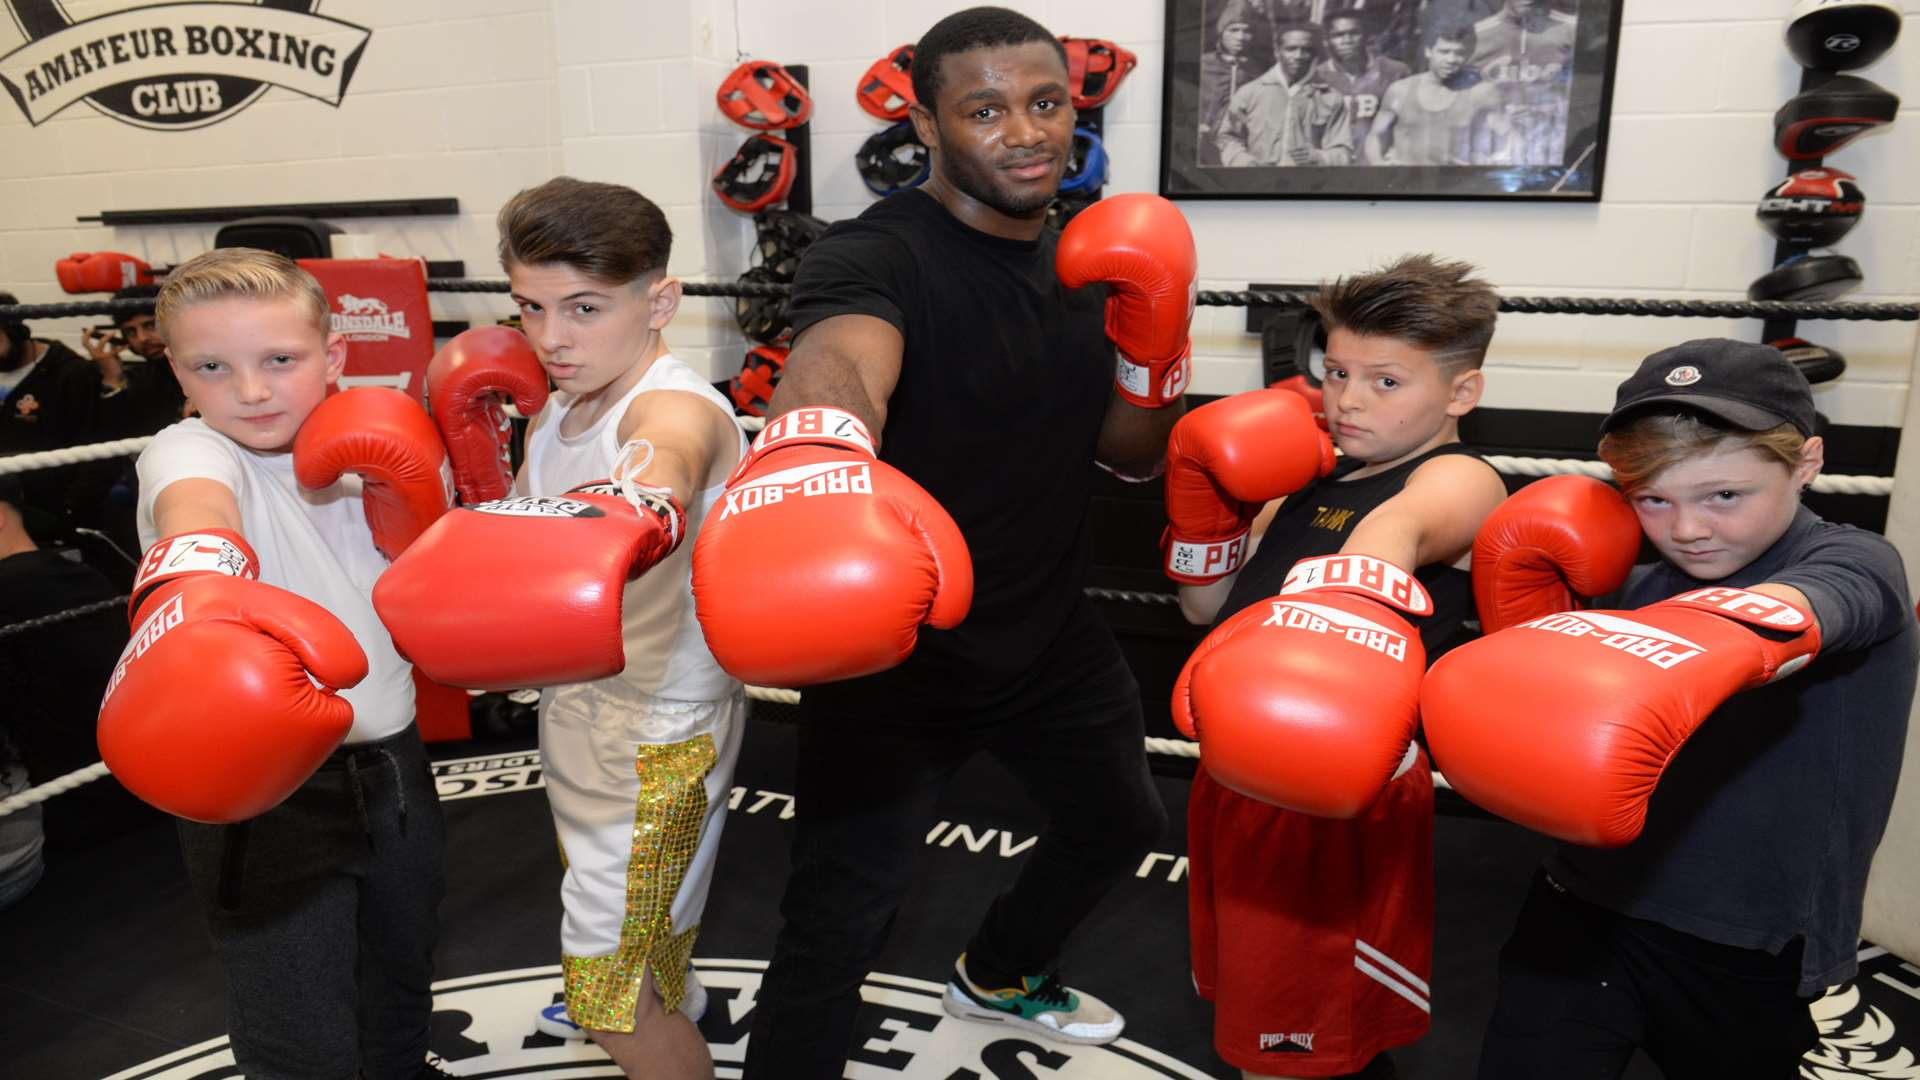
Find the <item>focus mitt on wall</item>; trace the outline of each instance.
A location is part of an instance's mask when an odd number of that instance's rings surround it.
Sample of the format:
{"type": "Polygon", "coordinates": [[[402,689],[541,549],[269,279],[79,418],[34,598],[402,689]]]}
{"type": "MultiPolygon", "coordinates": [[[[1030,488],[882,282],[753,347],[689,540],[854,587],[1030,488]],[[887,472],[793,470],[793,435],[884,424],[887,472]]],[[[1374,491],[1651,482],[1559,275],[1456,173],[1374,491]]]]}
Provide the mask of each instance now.
{"type": "Polygon", "coordinates": [[[1767,342],[1770,346],[1781,352],[1807,379],[1810,384],[1818,384],[1836,379],[1846,372],[1846,362],[1843,356],[1835,350],[1809,342],[1801,338],[1793,337],[1767,342]]]}
{"type": "Polygon", "coordinates": [[[1826,246],[1837,242],[1855,226],[1864,208],[1864,195],[1852,175],[1836,169],[1820,168],[1795,172],[1773,188],[1760,200],[1756,214],[1761,223],[1775,236],[1787,244],[1802,247],[1826,246]]]}
{"type": "Polygon", "coordinates": [[[1780,152],[1791,160],[1813,160],[1834,152],[1865,133],[1893,121],[1899,106],[1899,97],[1868,80],[1839,74],[1789,100],[1775,115],[1775,143],[1780,152]]]}
{"type": "Polygon", "coordinates": [[[1830,71],[1854,70],[1872,64],[1892,48],[1902,27],[1902,14],[1898,4],[1885,0],[1801,0],[1793,6],[1785,30],[1785,44],[1798,63],[1807,68],[1830,71]]]}
{"type": "Polygon", "coordinates": [[[1754,301],[1787,301],[1818,302],[1832,300],[1859,286],[1862,280],[1862,273],[1854,259],[1838,255],[1801,255],[1793,257],[1754,281],[1749,287],[1748,298],[1754,301]]]}
{"type": "Polygon", "coordinates": [[[786,199],[794,182],[797,152],[791,143],[770,134],[760,133],[749,137],[730,160],[713,176],[712,187],[723,203],[736,210],[753,213],[786,199]]]}
{"type": "Polygon", "coordinates": [[[779,64],[769,60],[750,60],[741,64],[723,80],[716,94],[719,109],[733,122],[757,130],[786,130],[806,122],[811,115],[812,103],[807,91],[789,71],[779,64]]]}

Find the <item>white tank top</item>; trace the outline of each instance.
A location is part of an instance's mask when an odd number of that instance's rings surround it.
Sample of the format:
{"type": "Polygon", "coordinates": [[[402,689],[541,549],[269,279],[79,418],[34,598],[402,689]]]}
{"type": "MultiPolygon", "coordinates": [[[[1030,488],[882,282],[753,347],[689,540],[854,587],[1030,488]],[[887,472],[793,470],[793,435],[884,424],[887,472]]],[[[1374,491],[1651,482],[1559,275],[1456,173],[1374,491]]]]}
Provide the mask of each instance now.
{"type": "MultiPolygon", "coordinates": [[[[623,610],[626,667],[620,674],[590,684],[598,701],[611,697],[643,704],[654,697],[685,701],[717,701],[735,694],[740,684],[720,668],[705,644],[695,614],[691,585],[691,554],[703,523],[725,486],[718,484],[700,490],[685,510],[686,536],[673,554],[624,587],[623,610]]],[[[575,436],[561,435],[562,421],[579,400],[572,392],[556,392],[531,423],[526,442],[525,495],[557,495],[585,483],[608,478],[619,453],[618,424],[639,394],[662,390],[675,390],[700,395],[722,412],[736,431],[736,455],[744,455],[748,443],[734,420],[732,407],[705,379],[669,353],[656,358],[636,385],[611,406],[593,426],[575,436]]],[[[575,687],[561,687],[550,693],[563,694],[575,687]]]]}

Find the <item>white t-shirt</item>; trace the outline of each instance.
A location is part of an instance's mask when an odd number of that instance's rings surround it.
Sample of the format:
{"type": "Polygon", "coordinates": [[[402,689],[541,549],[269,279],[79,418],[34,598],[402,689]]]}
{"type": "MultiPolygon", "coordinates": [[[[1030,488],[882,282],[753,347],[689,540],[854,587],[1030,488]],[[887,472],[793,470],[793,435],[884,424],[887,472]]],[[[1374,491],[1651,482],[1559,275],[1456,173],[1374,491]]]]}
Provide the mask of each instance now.
{"type": "Polygon", "coordinates": [[[143,551],[159,539],[154,520],[154,501],[172,482],[201,477],[226,485],[233,493],[240,509],[241,533],[260,559],[260,580],[308,598],[329,611],[351,630],[369,660],[369,674],[360,684],[339,693],[354,706],[354,719],[346,743],[363,743],[396,734],[414,720],[414,691],[410,665],[399,656],[371,603],[371,590],[388,563],[374,545],[362,502],[360,477],[348,473],[332,486],[312,492],[301,488],[294,475],[292,453],[263,453],[242,446],[194,418],[169,426],[138,456],[137,467],[139,481],[138,532],[143,551]]]}
{"type": "MultiPolygon", "coordinates": [[[[624,587],[622,607],[626,662],[623,672],[594,684],[600,701],[624,694],[626,699],[663,698],[680,701],[718,701],[738,691],[739,682],[726,674],[708,650],[696,618],[691,587],[691,555],[701,526],[725,487],[720,483],[700,491],[684,509],[686,534],[673,554],[624,587]]],[[[619,454],[618,426],[632,400],[644,392],[676,390],[700,395],[736,425],[737,453],[744,455],[747,443],[734,421],[731,405],[705,379],[669,353],[655,359],[636,386],[611,406],[595,424],[577,435],[562,436],[561,423],[578,400],[575,394],[557,391],[531,423],[527,438],[526,495],[558,495],[579,485],[607,478],[619,454]]]]}

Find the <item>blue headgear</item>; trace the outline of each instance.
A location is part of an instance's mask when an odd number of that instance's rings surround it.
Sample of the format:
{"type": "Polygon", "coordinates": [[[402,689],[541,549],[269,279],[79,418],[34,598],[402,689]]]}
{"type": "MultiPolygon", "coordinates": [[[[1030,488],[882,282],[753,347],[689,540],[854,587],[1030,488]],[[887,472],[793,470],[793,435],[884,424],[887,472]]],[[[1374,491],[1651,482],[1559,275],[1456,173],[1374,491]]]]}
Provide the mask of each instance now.
{"type": "Polygon", "coordinates": [[[867,187],[876,194],[884,196],[915,187],[926,181],[930,175],[931,161],[927,147],[920,143],[910,121],[902,120],[879,131],[865,140],[856,154],[856,166],[867,187]]]}
{"type": "Polygon", "coordinates": [[[1086,128],[1075,128],[1067,169],[1058,189],[1061,196],[1095,192],[1108,181],[1109,163],[1101,138],[1086,128]]]}

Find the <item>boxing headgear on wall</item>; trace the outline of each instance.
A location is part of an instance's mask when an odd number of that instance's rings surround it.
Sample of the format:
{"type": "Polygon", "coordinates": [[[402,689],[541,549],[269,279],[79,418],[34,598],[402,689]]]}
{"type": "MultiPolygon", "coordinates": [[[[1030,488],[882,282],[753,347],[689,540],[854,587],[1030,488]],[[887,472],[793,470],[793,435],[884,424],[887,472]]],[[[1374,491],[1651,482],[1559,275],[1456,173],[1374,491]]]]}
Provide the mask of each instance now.
{"type": "Polygon", "coordinates": [[[784,200],[790,192],[796,169],[796,154],[793,145],[771,134],[759,133],[749,137],[730,160],[713,176],[712,187],[722,202],[736,210],[752,213],[784,200]]]}
{"type": "Polygon", "coordinates": [[[1802,67],[1832,71],[1854,70],[1872,64],[1892,48],[1902,27],[1902,15],[1899,5],[1888,0],[1801,0],[1793,6],[1785,30],[1786,46],[1802,67]]]}
{"type": "Polygon", "coordinates": [[[826,231],[828,223],[812,215],[788,210],[764,210],[755,216],[756,232],[756,251],[760,265],[773,272],[777,280],[791,281],[800,258],[808,247],[826,231]]]}
{"type": "Polygon", "coordinates": [[[1107,181],[1109,173],[1109,160],[1101,139],[1093,131],[1083,128],[1075,128],[1069,160],[1058,190],[1062,196],[1091,194],[1099,190],[1107,181]]]}
{"type": "Polygon", "coordinates": [[[891,121],[903,120],[915,99],[911,81],[911,71],[914,49],[912,43],[898,47],[872,65],[856,84],[856,98],[865,111],[879,119],[891,121]]]}
{"type": "Polygon", "coordinates": [[[778,346],[756,345],[748,350],[741,370],[730,381],[730,395],[738,410],[746,415],[765,416],[768,405],[782,373],[789,349],[778,346]]]}
{"type": "Polygon", "coordinates": [[[1137,63],[1137,56],[1110,41],[1100,39],[1078,38],[1062,35],[1060,39],[1066,51],[1072,104],[1078,111],[1104,105],[1137,63]]]}
{"type": "Polygon", "coordinates": [[[779,64],[769,60],[750,60],[741,64],[723,80],[716,94],[719,109],[732,121],[746,127],[764,131],[789,129],[806,122],[811,115],[812,103],[807,91],[792,74],[779,64]]]}
{"type": "MultiPolygon", "coordinates": [[[[741,296],[736,297],[736,321],[745,336],[759,343],[769,345],[784,345],[793,337],[788,296],[741,296]]],[[[751,267],[739,276],[736,283],[744,285],[780,284],[780,279],[768,266],[751,267]]]]}
{"type": "Polygon", "coordinates": [[[1839,74],[1789,100],[1775,115],[1775,143],[1781,153],[1792,160],[1816,159],[1840,149],[1862,134],[1893,121],[1899,105],[1899,97],[1866,79],[1839,74]]]}
{"type": "Polygon", "coordinates": [[[1763,225],[1779,239],[1791,245],[1803,247],[1825,246],[1835,243],[1855,226],[1864,207],[1864,196],[1853,176],[1840,170],[1821,168],[1795,172],[1768,192],[1760,201],[1756,215],[1763,225]]]}
{"type": "Polygon", "coordinates": [[[926,181],[930,174],[931,160],[928,148],[919,142],[911,122],[902,120],[875,133],[863,142],[856,154],[856,167],[863,181],[872,193],[884,196],[915,187],[926,181]]]}

